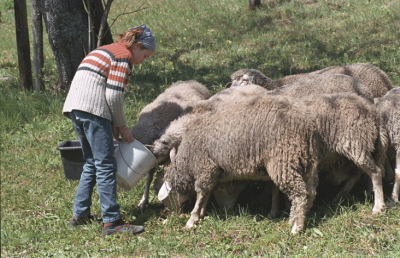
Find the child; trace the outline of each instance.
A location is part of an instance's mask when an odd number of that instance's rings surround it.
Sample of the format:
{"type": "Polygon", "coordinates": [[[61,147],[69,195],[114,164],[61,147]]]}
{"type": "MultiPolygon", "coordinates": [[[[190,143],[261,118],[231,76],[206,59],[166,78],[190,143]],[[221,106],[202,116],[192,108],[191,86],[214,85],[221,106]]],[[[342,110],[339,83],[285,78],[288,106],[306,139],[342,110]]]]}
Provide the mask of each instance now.
{"type": "Polygon", "coordinates": [[[91,200],[93,189],[96,183],[102,210],[103,227],[102,236],[110,235],[119,232],[128,232],[135,234],[143,232],[145,227],[127,224],[121,219],[120,208],[116,201],[117,197],[116,190],[117,186],[116,179],[116,161],[114,157],[114,148],[113,137],[119,141],[131,142],[135,140],[126,122],[123,110],[123,97],[124,87],[128,82],[133,65],[142,63],[155,53],[156,45],[155,38],[149,28],[145,24],[132,28],[119,35],[116,43],[99,47],[87,55],[79,66],[71,84],[63,109],[63,114],[70,117],[80,141],[84,157],[86,161],[79,183],[73,207],[73,214],[68,227],[73,227],[87,223],[94,218],[90,212],[91,200]]]}

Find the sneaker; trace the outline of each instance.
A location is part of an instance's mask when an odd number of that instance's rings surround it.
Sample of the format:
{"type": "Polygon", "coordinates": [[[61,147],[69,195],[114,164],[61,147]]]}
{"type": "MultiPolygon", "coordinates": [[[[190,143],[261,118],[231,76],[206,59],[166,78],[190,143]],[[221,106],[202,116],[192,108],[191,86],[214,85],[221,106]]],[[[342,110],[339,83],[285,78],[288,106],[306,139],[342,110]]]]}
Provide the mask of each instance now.
{"type": "Polygon", "coordinates": [[[128,232],[134,234],[138,234],[144,231],[145,228],[143,227],[144,226],[127,224],[123,219],[120,219],[116,221],[111,223],[105,223],[102,230],[102,236],[113,235],[111,234],[122,232],[128,232]]]}
{"type": "Polygon", "coordinates": [[[70,228],[74,228],[78,226],[83,225],[89,224],[93,222],[95,220],[94,215],[93,213],[90,213],[87,217],[83,218],[76,218],[74,215],[70,220],[68,226],[70,228]]]}

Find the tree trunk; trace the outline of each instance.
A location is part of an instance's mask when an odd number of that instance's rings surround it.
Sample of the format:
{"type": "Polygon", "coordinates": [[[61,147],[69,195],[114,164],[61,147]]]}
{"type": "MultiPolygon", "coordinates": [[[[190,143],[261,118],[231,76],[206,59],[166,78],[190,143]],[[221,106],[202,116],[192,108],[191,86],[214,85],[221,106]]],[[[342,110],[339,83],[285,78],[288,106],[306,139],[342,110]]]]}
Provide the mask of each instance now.
{"type": "Polygon", "coordinates": [[[19,77],[20,85],[22,90],[30,90],[32,87],[32,80],[31,65],[30,54],[29,35],[27,17],[26,0],[14,0],[14,8],[16,31],[16,36],[18,57],[19,73],[20,79],[19,77]]]}
{"type": "Polygon", "coordinates": [[[33,51],[34,77],[35,83],[34,87],[37,92],[44,90],[43,77],[43,67],[44,63],[43,56],[43,26],[42,19],[41,0],[31,0],[32,27],[33,35],[33,51]]]}
{"type": "Polygon", "coordinates": [[[256,8],[260,8],[261,6],[261,0],[249,0],[248,3],[249,9],[251,10],[255,10],[256,8]]]}
{"type": "MultiPolygon", "coordinates": [[[[92,4],[94,11],[94,31],[96,36],[101,36],[101,40],[100,41],[96,40],[101,44],[99,44],[95,47],[99,47],[99,46],[113,43],[113,40],[111,32],[108,24],[107,21],[108,11],[106,14],[104,27],[103,25],[103,35],[99,35],[99,33],[103,17],[105,13],[104,7],[101,0],[93,0],[93,6],[92,4]]],[[[110,4],[111,6],[111,1],[110,4]]]]}
{"type": "MultiPolygon", "coordinates": [[[[114,0],[108,0],[106,4],[106,8],[101,11],[101,18],[100,16],[100,12],[95,14],[98,17],[100,17],[100,21],[98,24],[96,21],[98,31],[97,33],[98,37],[97,43],[97,47],[101,46],[107,38],[105,37],[110,37],[111,35],[111,32],[109,31],[109,27],[107,21],[107,19],[111,5],[114,0]],[[108,34],[109,32],[109,35],[106,34],[108,34]]],[[[112,41],[112,37],[111,36],[111,41],[112,41]]],[[[97,0],[93,0],[95,1],[97,0]]]]}
{"type": "Polygon", "coordinates": [[[86,12],[82,0],[43,0],[43,13],[45,18],[47,31],[50,45],[53,51],[58,71],[58,85],[56,86],[56,90],[68,90],[77,68],[82,60],[88,52],[88,21],[86,12]]]}

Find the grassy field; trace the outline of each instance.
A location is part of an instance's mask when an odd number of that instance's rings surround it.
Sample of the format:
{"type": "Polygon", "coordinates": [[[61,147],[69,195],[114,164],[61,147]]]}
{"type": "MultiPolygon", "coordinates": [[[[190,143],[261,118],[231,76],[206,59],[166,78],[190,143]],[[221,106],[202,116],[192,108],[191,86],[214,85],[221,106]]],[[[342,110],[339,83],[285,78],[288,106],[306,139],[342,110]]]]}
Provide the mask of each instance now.
{"type": "MultiPolygon", "coordinates": [[[[12,1],[6,0],[1,2],[0,78],[11,76],[12,80],[0,80],[1,226],[1,257],[400,257],[400,217],[399,206],[387,210],[383,215],[371,216],[372,200],[364,194],[362,185],[339,205],[330,204],[328,197],[319,196],[307,217],[306,229],[297,236],[291,235],[287,212],[275,219],[267,219],[270,203],[259,196],[250,201],[241,201],[239,207],[230,213],[217,209],[211,204],[204,220],[192,230],[183,229],[193,204],[188,204],[183,214],[165,215],[155,193],[151,192],[150,205],[143,214],[137,207],[142,194],[143,181],[130,191],[118,190],[122,212],[127,220],[146,226],[146,231],[138,236],[124,234],[102,238],[100,224],[96,223],[73,230],[66,228],[71,215],[77,181],[66,180],[57,146],[63,141],[77,138],[70,122],[60,114],[66,94],[52,95],[51,90],[57,81],[55,63],[47,42],[45,52],[45,82],[47,91],[42,93],[20,92],[18,82],[18,64],[12,1]]],[[[125,110],[130,127],[134,125],[138,112],[169,85],[178,80],[194,79],[204,84],[213,92],[221,90],[234,71],[243,68],[255,68],[274,79],[287,75],[316,70],[329,66],[363,62],[374,64],[386,72],[394,85],[400,85],[400,3],[396,0],[262,0],[263,7],[253,12],[247,11],[247,0],[190,1],[174,0],[149,0],[144,4],[150,8],[132,15],[123,15],[116,20],[112,28],[113,35],[133,26],[146,23],[157,36],[158,52],[143,65],[135,68],[125,99],[125,110]]],[[[114,0],[109,19],[109,24],[121,13],[138,8],[142,2],[114,0]]],[[[99,216],[100,206],[96,194],[93,201],[93,211],[99,216]]]]}

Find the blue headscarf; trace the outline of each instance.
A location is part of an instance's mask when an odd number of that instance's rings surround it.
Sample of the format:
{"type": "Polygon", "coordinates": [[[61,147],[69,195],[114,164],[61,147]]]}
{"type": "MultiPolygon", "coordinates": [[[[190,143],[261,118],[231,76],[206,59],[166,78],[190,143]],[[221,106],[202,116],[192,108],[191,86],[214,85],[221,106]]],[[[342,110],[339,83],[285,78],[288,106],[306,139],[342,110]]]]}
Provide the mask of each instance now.
{"type": "Polygon", "coordinates": [[[156,49],[156,43],[155,38],[151,31],[149,27],[148,27],[144,24],[141,25],[136,27],[130,28],[132,29],[139,28],[139,27],[143,28],[143,33],[136,37],[135,43],[138,42],[142,42],[142,45],[146,48],[150,50],[155,51],[156,49]]]}

